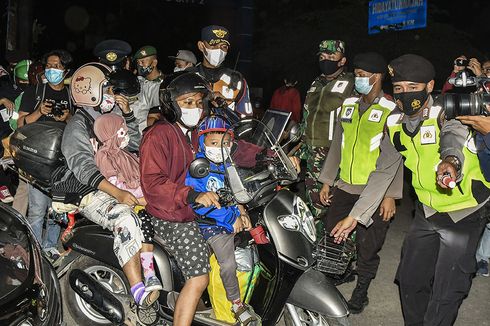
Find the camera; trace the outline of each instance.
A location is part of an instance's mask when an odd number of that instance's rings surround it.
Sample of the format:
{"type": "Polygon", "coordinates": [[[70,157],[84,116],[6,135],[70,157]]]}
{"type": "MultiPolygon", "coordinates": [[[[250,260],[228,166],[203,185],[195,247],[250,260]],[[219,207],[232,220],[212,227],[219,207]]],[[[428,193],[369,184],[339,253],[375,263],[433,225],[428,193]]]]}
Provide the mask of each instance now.
{"type": "Polygon", "coordinates": [[[464,59],[459,58],[455,60],[454,63],[456,66],[465,67],[468,65],[469,61],[470,60],[464,59]]]}
{"type": "Polygon", "coordinates": [[[458,116],[467,115],[475,116],[478,115],[488,115],[490,114],[487,110],[487,106],[490,106],[490,78],[486,77],[481,77],[467,76],[467,73],[462,72],[454,78],[449,79],[449,83],[454,85],[456,87],[461,87],[476,86],[478,90],[476,93],[464,94],[447,93],[442,96],[443,106],[445,109],[445,115],[446,119],[453,119],[458,116]]]}
{"type": "Polygon", "coordinates": [[[64,115],[65,112],[63,112],[68,110],[68,105],[66,102],[62,101],[58,101],[50,99],[46,99],[46,102],[51,103],[51,114],[56,117],[60,117],[64,115]]]}

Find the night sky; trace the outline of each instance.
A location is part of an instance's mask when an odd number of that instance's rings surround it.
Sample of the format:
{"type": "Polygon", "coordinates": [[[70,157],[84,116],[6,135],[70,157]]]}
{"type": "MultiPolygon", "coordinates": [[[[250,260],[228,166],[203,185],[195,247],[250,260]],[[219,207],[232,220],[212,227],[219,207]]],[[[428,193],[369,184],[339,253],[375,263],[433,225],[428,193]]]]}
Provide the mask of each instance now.
{"type": "MultiPolygon", "coordinates": [[[[159,50],[159,66],[165,72],[171,71],[173,64],[166,56],[175,54],[178,49],[189,49],[195,52],[199,61],[201,57],[196,45],[202,27],[211,24],[221,24],[229,28],[232,36],[232,47],[225,63],[243,72],[251,87],[263,88],[266,104],[274,88],[280,86],[282,78],[287,75],[293,75],[299,81],[298,85],[303,94],[311,82],[319,73],[315,54],[320,39],[339,38],[346,41],[348,60],[357,53],[372,50],[382,53],[388,60],[405,53],[415,53],[423,55],[434,63],[437,73],[436,88],[441,88],[444,80],[451,71],[453,59],[462,53],[483,60],[490,54],[490,43],[488,37],[490,30],[487,17],[490,7],[490,1],[471,1],[461,2],[428,0],[428,13],[427,28],[400,32],[387,32],[375,35],[367,35],[368,1],[362,0],[204,0],[153,0],[139,1],[119,0],[89,1],[75,0],[33,1],[33,18],[37,20],[40,33],[34,40],[30,53],[35,58],[54,48],[65,48],[73,54],[77,65],[93,60],[92,50],[96,43],[107,38],[123,39],[130,43],[135,51],[141,46],[148,44],[154,45],[159,50]]],[[[3,13],[1,31],[2,52],[5,48],[5,32],[6,20],[3,13]]],[[[5,12],[8,1],[2,0],[0,11],[5,12]]]]}

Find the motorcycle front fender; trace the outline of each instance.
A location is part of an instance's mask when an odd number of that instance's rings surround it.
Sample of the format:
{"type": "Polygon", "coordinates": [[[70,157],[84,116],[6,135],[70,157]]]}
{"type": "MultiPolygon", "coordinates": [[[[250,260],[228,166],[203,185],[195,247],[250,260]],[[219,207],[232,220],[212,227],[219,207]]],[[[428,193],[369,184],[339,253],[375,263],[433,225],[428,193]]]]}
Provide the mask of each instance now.
{"type": "Polygon", "coordinates": [[[286,302],[301,308],[309,310],[330,317],[335,317],[335,318],[347,316],[349,313],[345,299],[335,286],[333,285],[323,273],[309,268],[297,281],[286,302]]]}

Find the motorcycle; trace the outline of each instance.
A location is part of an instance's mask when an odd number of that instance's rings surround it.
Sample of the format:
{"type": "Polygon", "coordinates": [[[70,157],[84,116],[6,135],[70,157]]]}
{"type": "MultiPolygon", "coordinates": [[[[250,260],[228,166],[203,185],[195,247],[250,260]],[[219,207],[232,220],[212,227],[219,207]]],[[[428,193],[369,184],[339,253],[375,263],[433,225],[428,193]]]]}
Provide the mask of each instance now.
{"type": "MultiPolygon", "coordinates": [[[[318,255],[316,232],[313,217],[303,200],[283,187],[297,180],[298,175],[283,149],[267,126],[254,118],[236,122],[232,127],[235,137],[233,148],[222,147],[223,153],[227,152],[225,166],[226,191],[221,192],[220,201],[245,205],[253,225],[263,230],[267,240],[255,245],[261,270],[249,303],[260,317],[263,325],[275,325],[283,315],[286,325],[349,325],[347,305],[342,295],[325,275],[315,267],[329,259],[328,255],[318,255]]],[[[163,286],[163,290],[157,302],[144,310],[131,304],[129,286],[112,250],[113,238],[112,232],[83,218],[75,221],[74,215],[70,215],[67,231],[62,238],[64,245],[72,251],[58,270],[67,314],[79,325],[127,324],[129,314],[132,324],[155,325],[171,323],[176,301],[185,281],[174,258],[165,248],[164,240],[155,235],[154,242],[154,257],[156,273],[163,286]]],[[[211,325],[231,325],[215,318],[206,292],[198,306],[194,319],[194,324],[211,325]]],[[[191,162],[190,173],[195,177],[204,177],[209,171],[209,161],[201,158],[191,162]]]]}

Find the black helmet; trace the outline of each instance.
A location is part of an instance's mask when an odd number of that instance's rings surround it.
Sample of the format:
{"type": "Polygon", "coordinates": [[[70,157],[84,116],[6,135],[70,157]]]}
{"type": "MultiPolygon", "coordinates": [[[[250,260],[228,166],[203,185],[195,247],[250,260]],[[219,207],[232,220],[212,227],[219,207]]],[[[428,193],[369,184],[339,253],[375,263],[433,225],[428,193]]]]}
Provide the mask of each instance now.
{"type": "Polygon", "coordinates": [[[109,83],[113,88],[114,94],[121,94],[130,97],[137,96],[135,95],[139,94],[141,89],[139,81],[136,75],[125,69],[121,69],[111,72],[107,77],[109,83]]]}
{"type": "Polygon", "coordinates": [[[182,114],[181,110],[176,101],[179,96],[190,93],[202,93],[207,97],[210,93],[210,89],[208,83],[198,74],[191,72],[185,72],[180,74],[171,81],[166,88],[160,89],[160,100],[166,120],[173,123],[181,119],[182,114]]]}

